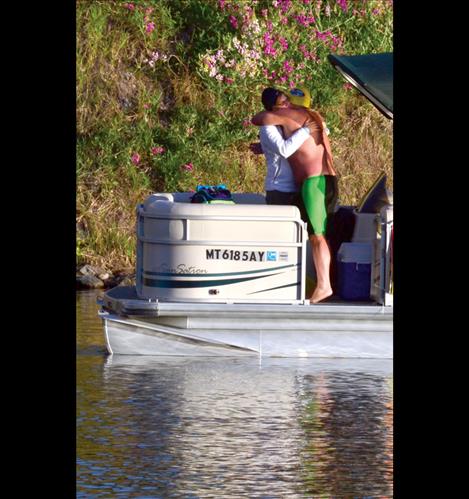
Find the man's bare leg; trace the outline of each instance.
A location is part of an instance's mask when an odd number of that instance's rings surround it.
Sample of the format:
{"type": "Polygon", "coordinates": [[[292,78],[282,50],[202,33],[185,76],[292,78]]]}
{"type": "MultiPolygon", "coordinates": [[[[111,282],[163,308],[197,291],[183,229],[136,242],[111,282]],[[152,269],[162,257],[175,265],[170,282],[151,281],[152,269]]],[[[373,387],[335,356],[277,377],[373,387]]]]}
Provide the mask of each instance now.
{"type": "Polygon", "coordinates": [[[330,278],[330,263],[331,259],[330,250],[327,241],[323,235],[311,235],[310,239],[312,250],[312,255],[317,277],[317,285],[310,299],[310,303],[317,303],[332,295],[333,291],[331,287],[330,278]]]}

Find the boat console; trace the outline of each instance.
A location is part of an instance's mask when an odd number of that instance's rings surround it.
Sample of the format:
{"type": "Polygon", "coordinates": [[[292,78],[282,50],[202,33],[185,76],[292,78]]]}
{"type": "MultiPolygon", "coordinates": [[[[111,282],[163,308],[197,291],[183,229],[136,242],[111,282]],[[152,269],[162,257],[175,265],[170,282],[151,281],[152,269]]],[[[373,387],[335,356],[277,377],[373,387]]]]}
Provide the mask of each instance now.
{"type": "Polygon", "coordinates": [[[136,288],[139,298],[181,302],[260,303],[301,303],[305,297],[305,280],[307,231],[296,206],[266,205],[263,194],[233,194],[234,205],[190,203],[192,193],[157,193],[151,195],[137,209],[137,259],[136,288]]]}

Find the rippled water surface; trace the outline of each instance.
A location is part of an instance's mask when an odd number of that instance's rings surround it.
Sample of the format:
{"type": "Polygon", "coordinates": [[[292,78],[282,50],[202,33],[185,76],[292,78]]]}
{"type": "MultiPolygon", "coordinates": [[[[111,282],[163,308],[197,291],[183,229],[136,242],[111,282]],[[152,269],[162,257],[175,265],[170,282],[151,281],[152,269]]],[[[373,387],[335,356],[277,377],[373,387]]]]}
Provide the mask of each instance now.
{"type": "Polygon", "coordinates": [[[136,356],[106,356],[101,323],[97,317],[96,292],[77,292],[77,497],[116,498],[215,498],[392,497],[392,422],[393,412],[392,389],[392,360],[305,359],[267,359],[167,358],[136,356]]]}

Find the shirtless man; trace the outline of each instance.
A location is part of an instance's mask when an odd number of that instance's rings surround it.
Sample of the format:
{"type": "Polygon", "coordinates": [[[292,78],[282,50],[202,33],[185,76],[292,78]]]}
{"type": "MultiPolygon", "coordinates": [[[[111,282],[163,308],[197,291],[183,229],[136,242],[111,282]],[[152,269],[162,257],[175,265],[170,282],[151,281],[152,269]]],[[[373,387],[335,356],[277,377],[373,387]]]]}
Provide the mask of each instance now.
{"type": "Polygon", "coordinates": [[[310,100],[306,90],[300,89],[291,90],[290,100],[285,93],[273,88],[266,88],[262,95],[262,101],[267,111],[260,112],[253,117],[252,122],[256,126],[273,125],[281,125],[286,139],[302,126],[309,126],[311,135],[296,152],[288,158],[296,182],[301,190],[301,198],[307,217],[308,231],[312,249],[313,260],[317,277],[317,286],[310,299],[310,303],[317,303],[325,299],[333,294],[330,279],[330,264],[331,258],[329,246],[325,237],[328,212],[333,211],[337,197],[337,183],[329,141],[327,137],[326,128],[321,116],[316,112],[309,109],[310,100]],[[292,104],[289,100],[295,101],[295,93],[302,97],[296,101],[303,105],[292,104]]]}

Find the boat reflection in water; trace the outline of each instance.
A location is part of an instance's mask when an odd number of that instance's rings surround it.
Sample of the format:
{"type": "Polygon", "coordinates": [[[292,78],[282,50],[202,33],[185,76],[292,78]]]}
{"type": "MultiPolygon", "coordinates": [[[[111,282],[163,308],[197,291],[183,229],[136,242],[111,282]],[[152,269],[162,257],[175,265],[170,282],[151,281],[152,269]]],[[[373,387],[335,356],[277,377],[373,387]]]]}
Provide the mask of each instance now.
{"type": "Polygon", "coordinates": [[[126,489],[113,488],[114,493],[124,490],[145,493],[152,497],[250,497],[361,496],[392,495],[392,361],[379,359],[261,359],[239,358],[170,358],[139,356],[111,356],[105,361],[103,396],[113,403],[108,416],[112,437],[108,440],[106,464],[110,470],[100,478],[106,483],[119,483],[116,474],[122,473],[120,482],[126,489]]]}

